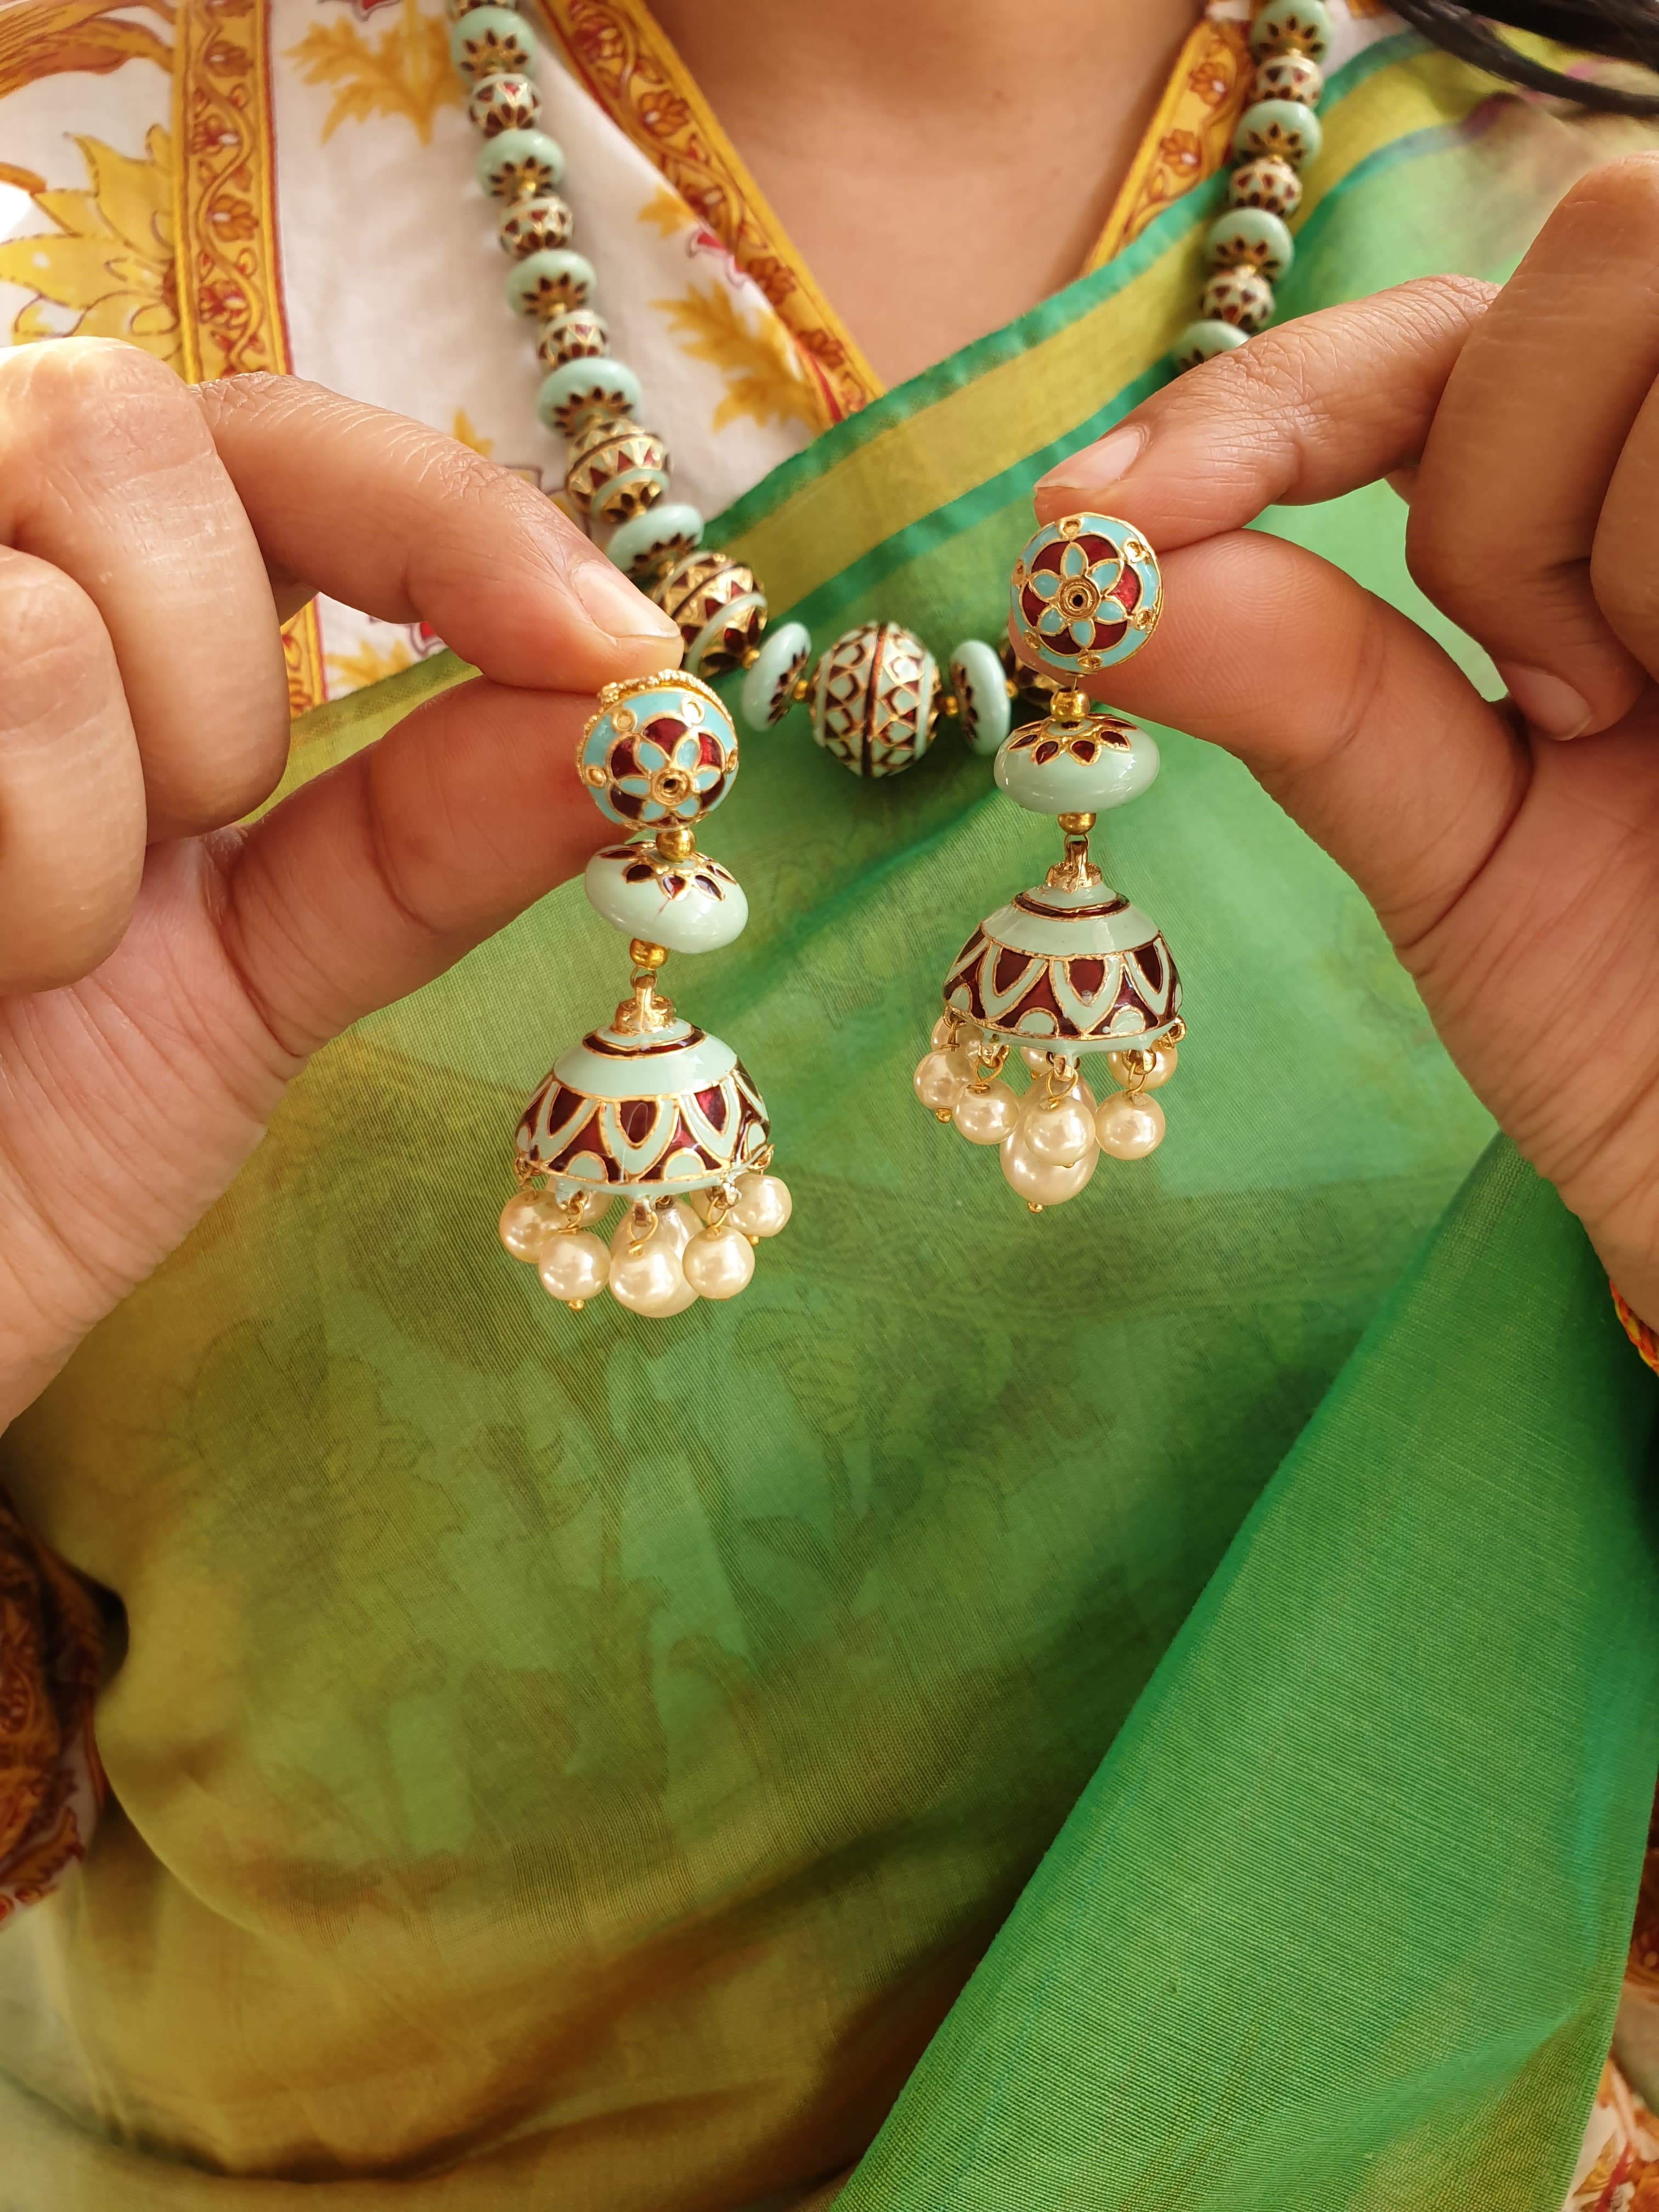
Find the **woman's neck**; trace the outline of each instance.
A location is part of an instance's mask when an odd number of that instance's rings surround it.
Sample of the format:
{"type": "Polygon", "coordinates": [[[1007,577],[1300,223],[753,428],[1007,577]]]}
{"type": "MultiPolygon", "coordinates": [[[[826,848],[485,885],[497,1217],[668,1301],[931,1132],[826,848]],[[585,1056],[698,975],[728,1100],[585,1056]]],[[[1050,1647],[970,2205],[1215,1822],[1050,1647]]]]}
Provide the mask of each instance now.
{"type": "Polygon", "coordinates": [[[817,280],[884,380],[898,382],[1035,304],[1079,273],[1196,13],[1193,0],[1032,9],[1006,0],[836,0],[832,7],[789,0],[652,0],[653,8],[817,280]]]}

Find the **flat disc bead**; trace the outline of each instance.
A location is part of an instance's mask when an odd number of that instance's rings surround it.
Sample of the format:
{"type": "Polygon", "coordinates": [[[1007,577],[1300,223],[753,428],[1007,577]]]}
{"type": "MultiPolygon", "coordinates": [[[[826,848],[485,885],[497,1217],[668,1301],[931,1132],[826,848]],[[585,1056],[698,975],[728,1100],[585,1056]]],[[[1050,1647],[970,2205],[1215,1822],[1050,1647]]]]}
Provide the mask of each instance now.
{"type": "Polygon", "coordinates": [[[1188,325],[1178,336],[1172,351],[1177,369],[1186,371],[1246,343],[1249,333],[1234,325],[1212,319],[1205,319],[1188,325]]]}
{"type": "Polygon", "coordinates": [[[1249,37],[1250,50],[1256,58],[1293,50],[1303,52],[1322,62],[1328,53],[1333,34],[1333,20],[1324,0],[1270,0],[1252,21],[1249,37]]]}
{"type": "Polygon", "coordinates": [[[493,137],[509,129],[532,129],[539,118],[542,98],[532,79],[517,71],[478,79],[468,103],[468,118],[486,137],[493,137]]]}
{"type": "Polygon", "coordinates": [[[638,378],[626,365],[605,356],[585,356],[563,362],[544,380],[538,393],[537,411],[543,423],[568,437],[573,434],[583,416],[599,410],[616,416],[634,415],[643,398],[638,378]]]}
{"type": "Polygon", "coordinates": [[[1304,190],[1298,173],[1289,162],[1273,157],[1263,157],[1238,164],[1231,173],[1229,188],[1230,204],[1236,208],[1255,207],[1281,216],[1291,216],[1299,205],[1304,190]]]}
{"type": "Polygon", "coordinates": [[[1065,517],[1042,528],[1029,539],[1014,567],[1011,585],[1011,619],[1028,655],[1048,672],[1071,678],[1116,665],[1137,651],[1150,635],[1161,609],[1161,579],[1155,555],[1134,526],[1117,518],[1085,513],[1065,517]]]}
{"type": "Polygon", "coordinates": [[[1216,273],[1206,284],[1200,301],[1201,318],[1232,324],[1248,334],[1260,328],[1271,319],[1275,305],[1273,289],[1265,277],[1249,269],[1225,269],[1216,273]]]}
{"type": "Polygon", "coordinates": [[[627,827],[690,826],[712,811],[725,798],[738,769],[738,737],[727,709],[717,694],[690,676],[677,672],[605,687],[598,711],[586,726],[578,755],[578,774],[604,816],[627,827]]]}
{"type": "Polygon", "coordinates": [[[1312,57],[1300,52],[1270,56],[1257,65],[1253,88],[1254,100],[1282,99],[1314,107],[1324,91],[1324,74],[1312,57]]]}
{"type": "Polygon", "coordinates": [[[1075,812],[1102,812],[1129,802],[1147,789],[1159,773],[1160,757],[1155,739],[1126,718],[1108,713],[1071,722],[1053,720],[1023,726],[998,750],[994,767],[994,780],[1004,794],[1028,811],[1050,816],[1075,812]]]}
{"type": "Polygon", "coordinates": [[[574,437],[564,487],[581,511],[613,524],[620,523],[655,503],[667,486],[668,452],[662,438],[626,418],[600,416],[591,417],[574,437]]]}
{"type": "Polygon", "coordinates": [[[969,751],[981,756],[994,755],[1008,736],[1012,720],[1012,703],[1000,655],[981,639],[968,639],[957,646],[948,667],[951,687],[957,699],[961,732],[969,751]]]}
{"type": "Polygon", "coordinates": [[[684,643],[684,665],[694,673],[709,678],[740,664],[764,632],[768,605],[749,566],[715,549],[699,548],[682,553],[658,578],[649,592],[653,600],[676,622],[684,643]]]}
{"type": "Polygon", "coordinates": [[[539,250],[515,262],[509,270],[505,287],[508,304],[519,313],[542,321],[585,306],[598,282],[593,266],[584,256],[566,247],[539,250]]]}
{"type": "Polygon", "coordinates": [[[1255,101],[1240,118],[1232,144],[1235,156],[1241,159],[1275,158],[1298,167],[1316,156],[1322,143],[1321,126],[1313,110],[1302,102],[1278,99],[1255,101]]]}
{"type": "Polygon", "coordinates": [[[679,861],[665,860],[648,844],[606,847],[588,860],[583,883],[587,901],[602,917],[625,936],[647,939],[678,954],[720,951],[740,936],[749,918],[746,897],[736,878],[720,864],[698,853],[679,861]]]}
{"type": "Polygon", "coordinates": [[[606,546],[607,556],[615,564],[636,579],[648,577],[656,568],[688,553],[700,544],[704,526],[702,513],[686,502],[665,501],[618,526],[606,546]]]}
{"type": "Polygon", "coordinates": [[[532,27],[515,12],[504,7],[476,7],[458,16],[451,24],[448,44],[452,62],[461,76],[470,82],[495,76],[532,72],[538,55],[538,42],[532,27]]]}
{"type": "Polygon", "coordinates": [[[790,621],[772,630],[759,647],[757,657],[745,672],[739,696],[743,720],[750,729],[757,731],[775,726],[793,703],[793,688],[805,669],[811,651],[811,634],[803,623],[790,621]]]}
{"type": "Polygon", "coordinates": [[[550,372],[576,361],[605,358],[608,356],[609,337],[607,324],[590,307],[553,316],[541,326],[537,337],[536,349],[539,359],[550,372]]]}
{"type": "Polygon", "coordinates": [[[564,173],[564,155],[557,143],[540,130],[508,130],[483,143],[474,167],[480,186],[495,197],[507,202],[549,193],[556,189],[564,173]]]}
{"type": "Polygon", "coordinates": [[[1287,227],[1278,216],[1260,209],[1240,207],[1230,210],[1213,223],[1206,235],[1206,252],[1212,267],[1222,269],[1252,269],[1272,283],[1279,282],[1294,260],[1294,243],[1287,227]]]}
{"type": "Polygon", "coordinates": [[[515,203],[506,210],[498,226],[498,240],[504,252],[516,258],[563,246],[572,234],[574,218],[568,204],[555,193],[548,191],[515,203]]]}

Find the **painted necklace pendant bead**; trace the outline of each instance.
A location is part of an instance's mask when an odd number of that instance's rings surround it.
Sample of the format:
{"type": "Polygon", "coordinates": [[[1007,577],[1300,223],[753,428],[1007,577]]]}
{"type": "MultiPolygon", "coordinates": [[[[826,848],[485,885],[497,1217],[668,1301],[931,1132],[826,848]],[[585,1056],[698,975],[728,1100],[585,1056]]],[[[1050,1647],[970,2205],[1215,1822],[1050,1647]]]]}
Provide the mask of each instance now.
{"type": "Polygon", "coordinates": [[[736,732],[720,697],[696,675],[678,670],[605,688],[577,748],[580,782],[607,819],[641,833],[593,854],[583,877],[589,903],[629,941],[632,992],[610,1020],[560,1056],[527,1103],[514,1143],[517,1191],[502,1209],[498,1234],[511,1256],[535,1267],[547,1293],[577,1311],[603,1290],[633,1313],[668,1319],[702,1300],[722,1302],[745,1289],[755,1273],[754,1247],[786,1226],[792,1207],[787,1187],[772,1173],[769,1120],[763,1097],[731,1046],[679,1016],[656,981],[670,956],[716,951],[733,942],[748,921],[748,901],[733,874],[697,848],[696,827],[726,796],[739,764],[736,732]],[[617,1199],[626,1209],[608,1244],[595,1231],[617,1199]]]}
{"type": "Polygon", "coordinates": [[[811,696],[814,740],[860,777],[884,778],[911,766],[931,745],[939,701],[939,670],[933,656],[910,630],[890,623],[866,623],[837,638],[819,662],[811,696]]]}
{"type": "Polygon", "coordinates": [[[1139,796],[1158,775],[1156,741],[1121,714],[1092,711],[1075,678],[1122,660],[1147,641],[1163,607],[1157,557],[1138,531],[1115,518],[1085,514],[1063,519],[1033,536],[1014,568],[1012,591],[1015,625],[1031,658],[1073,679],[1054,692],[1047,715],[1013,732],[998,749],[994,772],[1000,791],[1027,811],[1054,816],[1066,839],[1062,854],[1042,883],[1020,891],[975,927],[945,975],[942,1013],[912,1083],[920,1103],[975,1146],[996,1146],[1005,1181],[1034,1213],[1076,1196],[1090,1182],[1101,1158],[1144,1158],[1164,1138],[1163,1105],[1146,1095],[1169,1079],[1183,1034],[1180,979],[1168,945],[1151,918],[1105,882],[1088,848],[1098,814],[1139,796]],[[1115,1086],[1098,1103],[1084,1070],[1103,1073],[1115,1086]],[[1023,1064],[1032,1078],[1022,1096],[1004,1078],[1023,1064]]]}

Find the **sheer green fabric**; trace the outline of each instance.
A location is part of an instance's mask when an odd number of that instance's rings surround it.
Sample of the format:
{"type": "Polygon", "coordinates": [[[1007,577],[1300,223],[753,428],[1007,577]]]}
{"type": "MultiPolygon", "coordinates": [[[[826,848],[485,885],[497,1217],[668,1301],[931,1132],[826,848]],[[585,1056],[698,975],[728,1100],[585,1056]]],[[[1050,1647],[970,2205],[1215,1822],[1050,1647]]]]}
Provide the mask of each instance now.
{"type": "MultiPolygon", "coordinates": [[[[126,1602],[131,1644],[99,1717],[116,1803],[78,1880],[0,1942],[0,2132],[21,2212],[277,2212],[325,2184],[355,2212],[406,2198],[448,2212],[723,2212],[793,2195],[860,2160],[850,2208],[1413,2206],[1555,2212],[1608,2027],[1652,1778],[1655,1571],[1640,1498],[1651,1382],[1621,1341],[1582,1238],[1501,1153],[1413,1260],[1492,1136],[1357,892],[1226,757],[1170,733],[1160,784],[1110,828],[1103,863],[1165,930],[1187,980],[1189,1023],[1164,1150],[1037,1220],[908,1091],[948,962],[975,919],[1047,866],[1053,833],[991,794],[985,767],[946,745],[891,785],[858,785],[794,728],[745,744],[744,777],[707,839],[750,896],[749,935],[676,982],[684,1007],[738,1045],[766,1094],[797,1214],[742,1298],[645,1328],[605,1300],[572,1317],[494,1244],[518,1107],[552,1055],[616,1003],[626,963],[573,884],[433,985],[318,1056],[228,1198],[4,1440],[0,1471],[35,1529],[126,1602]]],[[[994,627],[1037,471],[1149,390],[1190,302],[1211,192],[1171,210],[1111,267],[818,441],[720,526],[824,638],[875,613],[914,621],[936,648],[994,627]]],[[[1501,273],[1559,188],[1622,139],[1522,106],[1397,40],[1334,84],[1291,307],[1432,267],[1501,273]]],[[[1392,495],[1272,520],[1414,611],[1392,495]]],[[[422,669],[301,726],[294,781],[374,738],[453,666],[422,669]]]]}

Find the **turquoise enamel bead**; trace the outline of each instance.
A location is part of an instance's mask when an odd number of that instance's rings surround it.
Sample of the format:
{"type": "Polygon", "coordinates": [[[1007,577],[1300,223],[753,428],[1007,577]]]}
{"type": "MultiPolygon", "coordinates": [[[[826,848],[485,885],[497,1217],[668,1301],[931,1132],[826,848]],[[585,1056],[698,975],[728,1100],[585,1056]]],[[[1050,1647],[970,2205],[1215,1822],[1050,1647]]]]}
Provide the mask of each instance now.
{"type": "Polygon", "coordinates": [[[458,72],[470,82],[496,75],[531,72],[538,57],[538,41],[531,25],[512,9],[501,7],[481,6],[468,10],[452,23],[448,40],[451,59],[458,72]]]}
{"type": "Polygon", "coordinates": [[[1200,318],[1233,324],[1249,334],[1261,328],[1270,319],[1275,305],[1273,287],[1254,270],[1247,268],[1225,268],[1214,274],[1206,286],[1200,301],[1200,318]]]}
{"type": "Polygon", "coordinates": [[[1206,236],[1206,251],[1212,267],[1224,269],[1250,268],[1273,283],[1281,280],[1294,259],[1294,243],[1287,227],[1278,216],[1257,208],[1241,207],[1230,210],[1212,224],[1206,236]]]}
{"type": "Polygon", "coordinates": [[[603,815],[624,827],[690,826],[714,810],[726,795],[738,769],[738,738],[729,712],[712,688],[690,674],[678,672],[605,686],[599,695],[599,710],[586,723],[577,758],[580,778],[603,815]]]}
{"type": "Polygon", "coordinates": [[[508,130],[483,143],[479,150],[474,167],[482,188],[498,198],[509,202],[553,192],[562,178],[565,164],[563,152],[556,141],[543,131],[508,130]]]}
{"type": "Polygon", "coordinates": [[[1283,217],[1294,214],[1303,197],[1303,185],[1297,170],[1289,163],[1270,156],[1241,163],[1232,170],[1229,188],[1230,204],[1236,208],[1258,208],[1283,217]]]}
{"type": "Polygon", "coordinates": [[[583,356],[562,363],[544,380],[538,393],[537,409],[539,418],[547,426],[569,437],[584,415],[599,410],[618,415],[634,415],[643,398],[639,380],[631,369],[607,356],[583,356]]]}
{"type": "Polygon", "coordinates": [[[1178,336],[1172,351],[1177,368],[1185,371],[1245,343],[1249,334],[1234,325],[1206,318],[1188,325],[1178,336]]]}
{"type": "Polygon", "coordinates": [[[664,857],[649,840],[601,848],[586,864],[583,887],[589,902],[605,921],[627,937],[643,939],[678,954],[720,950],[740,936],[749,918],[746,897],[736,879],[722,865],[697,852],[681,858],[664,857]]]}
{"type": "Polygon", "coordinates": [[[1018,729],[998,752],[993,771],[999,788],[1023,809],[1044,815],[1106,811],[1139,796],[1154,781],[1160,767],[1158,745],[1150,735],[1127,719],[1108,712],[1072,720],[1052,718],[1018,729]]]}
{"type": "Polygon", "coordinates": [[[1328,53],[1333,33],[1333,19],[1323,0],[1270,0],[1252,21],[1249,42],[1253,54],[1259,58],[1277,53],[1300,51],[1322,62],[1328,53]]]}
{"type": "Polygon", "coordinates": [[[701,513],[688,502],[664,501],[617,526],[606,548],[608,557],[619,568],[636,578],[647,576],[656,568],[700,544],[705,525],[701,513]]]}
{"type": "Polygon", "coordinates": [[[969,751],[983,757],[994,754],[1008,735],[1012,720],[1012,706],[1006,678],[999,655],[987,641],[977,638],[963,641],[954,650],[948,665],[951,686],[957,701],[960,727],[969,751]]]}
{"type": "Polygon", "coordinates": [[[566,247],[533,252],[514,264],[507,277],[506,292],[509,305],[520,314],[543,321],[583,307],[591,296],[598,279],[592,265],[584,256],[566,247]]]}
{"type": "Polygon", "coordinates": [[[498,240],[505,253],[520,259],[536,252],[565,246],[572,233],[574,218],[567,203],[550,191],[514,203],[502,215],[498,228],[498,240]]]}
{"type": "Polygon", "coordinates": [[[1133,526],[1115,518],[1090,514],[1064,517],[1040,530],[1029,540],[1013,569],[1011,590],[1012,617],[1030,659],[1070,679],[1127,659],[1147,640],[1161,611],[1161,581],[1156,556],[1133,526]]]}
{"type": "Polygon", "coordinates": [[[1235,155],[1243,159],[1277,158],[1297,167],[1317,155],[1323,139],[1315,111],[1300,102],[1279,100],[1258,100],[1247,108],[1238,124],[1233,143],[1235,155]]]}
{"type": "Polygon", "coordinates": [[[799,622],[788,622],[770,631],[758,648],[757,657],[745,672],[740,693],[740,708],[745,726],[758,732],[775,726],[793,703],[793,689],[806,666],[812,646],[809,630],[799,622]]]}

